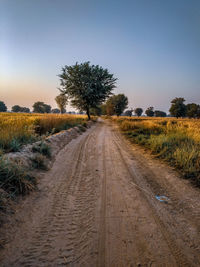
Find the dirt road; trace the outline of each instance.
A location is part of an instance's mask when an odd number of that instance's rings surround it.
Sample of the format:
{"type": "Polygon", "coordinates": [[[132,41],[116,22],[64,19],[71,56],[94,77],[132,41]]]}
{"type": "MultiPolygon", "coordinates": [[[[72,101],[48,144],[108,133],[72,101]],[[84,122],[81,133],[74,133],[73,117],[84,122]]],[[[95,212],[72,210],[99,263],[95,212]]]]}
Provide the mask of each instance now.
{"type": "Polygon", "coordinates": [[[139,149],[130,146],[116,129],[105,122],[99,122],[76,139],[72,140],[58,155],[52,169],[45,173],[40,185],[40,190],[25,200],[23,208],[17,212],[15,220],[16,224],[7,233],[7,238],[11,240],[1,252],[1,266],[150,266],[200,266],[200,244],[199,231],[200,197],[199,190],[194,188],[186,181],[177,177],[173,170],[147,155],[139,149]],[[162,203],[155,197],[164,195],[169,199],[162,203]]]}

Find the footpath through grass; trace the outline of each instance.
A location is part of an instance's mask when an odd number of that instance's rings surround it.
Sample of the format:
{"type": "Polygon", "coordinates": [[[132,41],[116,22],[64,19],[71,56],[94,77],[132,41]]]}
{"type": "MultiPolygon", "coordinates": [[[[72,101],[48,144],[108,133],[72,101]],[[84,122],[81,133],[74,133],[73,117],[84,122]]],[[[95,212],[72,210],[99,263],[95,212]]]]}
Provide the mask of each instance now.
{"type": "Polygon", "coordinates": [[[179,170],[183,175],[186,178],[192,179],[196,185],[200,186],[200,120],[196,119],[183,119],[161,118],[154,118],[118,117],[112,117],[113,121],[119,124],[121,130],[128,139],[132,142],[137,144],[142,145],[151,150],[154,155],[165,160],[172,166],[179,170]]]}

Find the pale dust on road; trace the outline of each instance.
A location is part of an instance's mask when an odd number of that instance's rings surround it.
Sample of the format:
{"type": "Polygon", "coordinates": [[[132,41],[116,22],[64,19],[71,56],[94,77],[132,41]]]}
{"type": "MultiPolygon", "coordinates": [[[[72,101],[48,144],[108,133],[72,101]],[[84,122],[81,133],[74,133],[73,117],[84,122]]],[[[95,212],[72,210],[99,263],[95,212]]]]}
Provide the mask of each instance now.
{"type": "Polygon", "coordinates": [[[105,122],[99,122],[86,132],[71,142],[58,154],[51,170],[44,174],[40,184],[40,190],[27,198],[22,209],[17,214],[19,223],[15,226],[11,232],[7,231],[7,237],[10,241],[2,252],[0,266],[7,266],[120,266],[200,266],[200,249],[199,227],[200,201],[199,190],[194,188],[186,181],[180,178],[168,167],[147,155],[136,147],[132,147],[121,135],[115,127],[105,122]],[[169,199],[168,203],[160,202],[154,197],[157,195],[166,195],[169,199]]]}

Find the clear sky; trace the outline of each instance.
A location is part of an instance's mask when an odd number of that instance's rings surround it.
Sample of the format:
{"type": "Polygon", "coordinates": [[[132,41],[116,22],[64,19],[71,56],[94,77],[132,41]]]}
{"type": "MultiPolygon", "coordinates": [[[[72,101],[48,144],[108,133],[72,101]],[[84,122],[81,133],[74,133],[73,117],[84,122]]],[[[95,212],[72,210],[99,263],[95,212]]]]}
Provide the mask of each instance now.
{"type": "Polygon", "coordinates": [[[168,111],[171,100],[175,97],[184,97],[189,102],[194,102],[200,104],[200,0],[106,0],[0,0],[0,100],[4,101],[10,109],[15,104],[31,107],[34,102],[40,100],[52,105],[52,107],[56,107],[54,99],[59,92],[56,88],[60,85],[58,75],[61,71],[61,66],[89,61],[93,64],[98,64],[106,68],[118,78],[116,93],[123,93],[129,97],[129,107],[141,107],[145,109],[149,106],[153,106],[157,109],[168,111]]]}

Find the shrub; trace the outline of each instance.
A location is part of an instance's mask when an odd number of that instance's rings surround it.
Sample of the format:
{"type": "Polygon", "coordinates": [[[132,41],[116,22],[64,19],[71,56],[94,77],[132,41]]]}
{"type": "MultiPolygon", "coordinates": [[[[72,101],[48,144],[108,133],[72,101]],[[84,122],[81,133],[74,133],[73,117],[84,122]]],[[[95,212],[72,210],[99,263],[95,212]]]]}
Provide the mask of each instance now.
{"type": "Polygon", "coordinates": [[[50,158],[51,156],[51,150],[49,145],[43,142],[42,142],[38,144],[33,146],[32,149],[33,152],[36,152],[40,153],[45,156],[50,158]]]}
{"type": "Polygon", "coordinates": [[[1,156],[0,161],[0,188],[4,190],[8,193],[14,195],[25,194],[32,190],[36,188],[36,181],[35,177],[31,176],[27,172],[22,166],[11,161],[6,159],[3,159],[1,156]]]}
{"type": "Polygon", "coordinates": [[[32,163],[32,167],[36,169],[47,170],[47,167],[45,163],[45,159],[43,155],[39,154],[34,155],[31,159],[32,163]]]}

